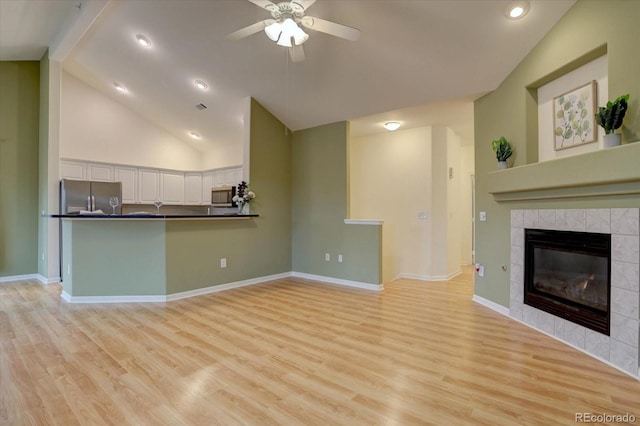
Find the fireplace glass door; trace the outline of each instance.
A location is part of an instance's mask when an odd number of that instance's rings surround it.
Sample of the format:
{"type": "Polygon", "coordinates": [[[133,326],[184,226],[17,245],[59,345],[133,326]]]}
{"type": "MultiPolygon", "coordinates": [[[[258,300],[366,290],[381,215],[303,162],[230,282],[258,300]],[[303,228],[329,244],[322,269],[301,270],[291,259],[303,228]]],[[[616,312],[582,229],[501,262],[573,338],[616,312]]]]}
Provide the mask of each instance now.
{"type": "Polygon", "coordinates": [[[608,335],[609,331],[610,281],[610,235],[603,234],[526,229],[525,234],[525,276],[524,303],[608,335]]]}

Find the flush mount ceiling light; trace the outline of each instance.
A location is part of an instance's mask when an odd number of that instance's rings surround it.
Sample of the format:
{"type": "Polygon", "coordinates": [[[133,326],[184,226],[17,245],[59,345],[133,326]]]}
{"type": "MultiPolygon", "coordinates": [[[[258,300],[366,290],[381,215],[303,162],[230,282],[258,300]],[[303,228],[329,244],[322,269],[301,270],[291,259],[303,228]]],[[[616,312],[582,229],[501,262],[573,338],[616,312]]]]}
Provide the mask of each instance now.
{"type": "Polygon", "coordinates": [[[189,134],[190,137],[194,139],[200,139],[201,137],[201,135],[194,131],[190,131],[189,134]]]}
{"type": "Polygon", "coordinates": [[[384,128],[389,131],[394,131],[400,128],[401,124],[400,123],[395,121],[390,121],[392,122],[387,122],[384,124],[384,128]]]}
{"type": "Polygon", "coordinates": [[[143,35],[139,34],[137,34],[136,37],[137,42],[142,46],[145,47],[149,47],[151,46],[151,42],[148,38],[143,35]]]}
{"type": "Polygon", "coordinates": [[[127,89],[122,85],[120,83],[114,82],[113,85],[116,90],[121,93],[126,93],[127,91],[127,89]]]}
{"type": "Polygon", "coordinates": [[[195,86],[199,89],[204,91],[208,89],[208,87],[209,87],[207,83],[201,80],[195,80],[194,83],[195,86]]]}
{"type": "Polygon", "coordinates": [[[505,16],[510,19],[519,19],[525,16],[528,12],[530,8],[530,3],[526,0],[515,1],[510,3],[505,11],[505,16]]]}

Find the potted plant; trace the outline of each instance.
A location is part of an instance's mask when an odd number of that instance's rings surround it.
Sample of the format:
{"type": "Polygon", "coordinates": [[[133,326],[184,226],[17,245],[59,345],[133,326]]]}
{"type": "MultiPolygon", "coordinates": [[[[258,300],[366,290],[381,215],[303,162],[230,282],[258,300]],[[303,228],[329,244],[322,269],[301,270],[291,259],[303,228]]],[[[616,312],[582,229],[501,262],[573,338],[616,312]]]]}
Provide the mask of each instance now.
{"type": "Polygon", "coordinates": [[[507,160],[512,154],[512,148],[510,144],[505,137],[500,137],[500,139],[492,141],[492,148],[496,153],[496,157],[498,161],[498,169],[507,169],[507,160]]]}
{"type": "Polygon", "coordinates": [[[607,102],[606,107],[599,107],[595,116],[597,124],[605,130],[604,146],[608,147],[620,145],[621,141],[621,135],[613,132],[621,126],[628,107],[629,93],[618,97],[612,103],[611,101],[607,102]]]}

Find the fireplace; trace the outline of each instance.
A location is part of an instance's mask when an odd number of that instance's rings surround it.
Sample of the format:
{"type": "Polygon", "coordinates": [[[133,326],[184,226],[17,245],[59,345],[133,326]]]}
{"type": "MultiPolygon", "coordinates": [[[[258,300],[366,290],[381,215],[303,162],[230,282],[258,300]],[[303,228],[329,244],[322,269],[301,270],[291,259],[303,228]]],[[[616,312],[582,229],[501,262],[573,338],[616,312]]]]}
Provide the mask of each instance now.
{"type": "Polygon", "coordinates": [[[525,229],[524,278],[524,303],[528,305],[609,336],[610,332],[611,257],[611,234],[532,229],[525,229]]]}

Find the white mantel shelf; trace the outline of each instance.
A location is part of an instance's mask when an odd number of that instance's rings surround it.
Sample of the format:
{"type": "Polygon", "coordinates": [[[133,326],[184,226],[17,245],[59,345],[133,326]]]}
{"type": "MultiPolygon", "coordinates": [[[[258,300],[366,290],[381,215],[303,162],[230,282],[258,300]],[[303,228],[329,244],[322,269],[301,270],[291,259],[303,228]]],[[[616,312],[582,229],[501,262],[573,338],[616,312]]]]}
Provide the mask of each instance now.
{"type": "Polygon", "coordinates": [[[640,194],[640,142],[568,157],[560,158],[548,161],[520,166],[488,173],[487,189],[497,202],[588,197],[640,194]]]}

